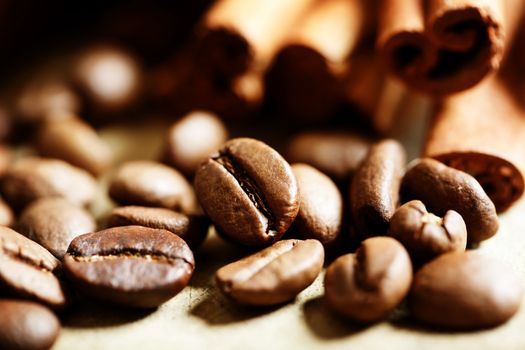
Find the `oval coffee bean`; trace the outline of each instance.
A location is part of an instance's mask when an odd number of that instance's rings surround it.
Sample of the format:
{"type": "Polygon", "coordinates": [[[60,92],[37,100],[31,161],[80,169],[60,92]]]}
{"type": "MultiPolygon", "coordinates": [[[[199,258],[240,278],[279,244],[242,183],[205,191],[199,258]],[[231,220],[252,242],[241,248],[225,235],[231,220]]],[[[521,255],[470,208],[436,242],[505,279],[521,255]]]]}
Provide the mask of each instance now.
{"type": "Polygon", "coordinates": [[[386,235],[390,219],[396,210],[399,200],[399,190],[405,166],[406,154],[401,144],[394,140],[384,140],[372,146],[367,156],[353,178],[350,193],[350,202],[353,221],[358,235],[365,238],[371,236],[386,235]]]}
{"type": "Polygon", "coordinates": [[[475,251],[453,252],[442,255],[422,267],[415,275],[409,301],[409,306],[414,318],[432,325],[448,328],[463,329],[481,328],[495,326],[505,322],[517,312],[523,297],[523,288],[517,277],[508,268],[495,259],[481,254],[475,251]]]}
{"type": "Polygon", "coordinates": [[[108,219],[108,227],[136,225],[159,229],[165,229],[181,237],[192,249],[200,245],[206,238],[210,224],[208,219],[203,216],[191,215],[187,215],[164,208],[158,208],[135,206],[126,206],[113,209],[108,219]]]}
{"type": "Polygon", "coordinates": [[[84,206],[91,202],[96,192],[97,183],[91,175],[82,169],[73,166],[61,160],[50,159],[34,157],[28,157],[20,160],[9,168],[3,178],[1,184],[1,189],[5,199],[13,208],[20,209],[36,199],[46,197],[63,197],[76,204],[84,206]]]}
{"type": "Polygon", "coordinates": [[[31,302],[16,300],[0,300],[0,308],[2,317],[0,317],[0,344],[2,349],[7,350],[23,350],[27,349],[36,350],[43,350],[50,349],[58,336],[60,329],[60,323],[56,316],[48,309],[39,304],[31,302]]]}
{"type": "Polygon", "coordinates": [[[283,303],[291,300],[314,281],[321,271],[324,260],[324,249],[318,240],[282,240],[259,252],[223,267],[216,272],[216,281],[221,291],[229,297],[242,304],[257,305],[273,305],[283,303]]]}
{"type": "Polygon", "coordinates": [[[49,198],[43,198],[33,202],[23,211],[17,225],[18,231],[27,237],[40,244],[51,252],[57,258],[62,259],[71,241],[77,236],[81,234],[92,232],[96,229],[96,224],[90,213],[65,199],[58,197],[53,197],[49,198]]]}
{"type": "Polygon", "coordinates": [[[144,161],[131,161],[124,164],[116,171],[110,183],[109,192],[112,199],[121,204],[126,205],[137,205],[168,208],[188,214],[197,212],[196,199],[190,184],[179,172],[168,166],[156,162],[142,160],[144,161]]]}
{"type": "Polygon", "coordinates": [[[477,180],[468,174],[447,166],[440,162],[429,158],[420,160],[407,171],[402,181],[402,194],[408,199],[418,199],[425,203],[429,210],[440,216],[444,215],[449,210],[455,210],[462,216],[466,224],[469,243],[477,243],[493,236],[498,231],[499,223],[495,207],[477,180]]]}
{"type": "Polygon", "coordinates": [[[4,227],[0,227],[0,294],[6,294],[27,299],[35,300],[46,304],[53,308],[58,309],[65,307],[68,301],[64,288],[60,282],[54,274],[60,267],[60,262],[50,253],[46,249],[11,229],[4,227]]]}
{"type": "Polygon", "coordinates": [[[388,235],[400,241],[409,252],[411,256],[417,260],[430,260],[436,256],[450,251],[465,250],[467,241],[467,232],[465,223],[461,215],[452,210],[447,211],[442,219],[437,216],[428,212],[424,204],[418,200],[413,200],[399,207],[391,219],[389,228],[388,235]]]}
{"type": "Polygon", "coordinates": [[[37,149],[41,155],[48,157],[61,159],[73,165],[84,169],[96,176],[101,174],[108,169],[112,162],[112,153],[108,145],[103,141],[92,127],[86,123],[74,117],[70,117],[62,120],[46,122],[42,124],[39,128],[37,136],[37,149]]]}
{"type": "Polygon", "coordinates": [[[329,306],[336,312],[344,316],[360,322],[373,322],[385,318],[402,301],[409,291],[412,280],[412,267],[409,255],[403,246],[393,238],[387,237],[375,237],[364,240],[355,254],[349,254],[339,257],[327,268],[325,276],[325,296],[329,306]]]}
{"type": "Polygon", "coordinates": [[[192,252],[183,240],[169,231],[138,226],[121,226],[79,236],[72,241],[64,258],[64,264],[66,275],[79,292],[94,298],[116,304],[146,308],[156,307],[173,297],[186,286],[194,270],[194,260],[192,252]]]}
{"type": "Polygon", "coordinates": [[[165,141],[163,158],[166,162],[182,172],[189,177],[193,177],[200,163],[227,141],[228,135],[226,128],[222,121],[216,116],[210,112],[202,111],[193,111],[173,124],[168,131],[165,141]]]}
{"type": "Polygon", "coordinates": [[[292,169],[297,180],[299,192],[299,212],[293,224],[304,239],[317,239],[323,244],[329,243],[335,240],[338,236],[341,230],[342,220],[343,202],[342,197],[337,187],[331,179],[316,169],[306,164],[293,164],[292,169]]]}
{"type": "Polygon", "coordinates": [[[299,210],[299,198],[296,180],[290,166],[274,149],[259,141],[247,138],[239,138],[228,141],[217,153],[213,155],[200,166],[195,177],[195,190],[200,203],[203,209],[213,222],[220,233],[237,242],[248,245],[267,245],[279,239],[291,225],[299,210]]]}

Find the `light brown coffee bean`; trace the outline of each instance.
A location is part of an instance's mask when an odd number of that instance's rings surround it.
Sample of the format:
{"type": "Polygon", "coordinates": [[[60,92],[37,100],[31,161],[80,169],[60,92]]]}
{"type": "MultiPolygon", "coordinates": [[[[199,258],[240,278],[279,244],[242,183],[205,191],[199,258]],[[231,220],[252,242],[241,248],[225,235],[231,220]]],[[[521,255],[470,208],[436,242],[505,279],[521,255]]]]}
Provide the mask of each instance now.
{"type": "Polygon", "coordinates": [[[331,179],[313,167],[306,164],[292,164],[292,169],[297,180],[299,192],[299,211],[293,225],[304,239],[317,239],[323,244],[327,244],[334,241],[338,236],[341,230],[342,222],[343,202],[342,197],[337,187],[331,179]]]}
{"type": "Polygon", "coordinates": [[[62,259],[70,243],[73,239],[81,234],[92,232],[96,229],[96,224],[91,214],[84,209],[63,198],[57,197],[39,199],[30,204],[22,213],[18,222],[17,227],[20,233],[40,244],[51,252],[57,258],[62,259]]]}
{"type": "Polygon", "coordinates": [[[15,220],[14,214],[12,210],[6,202],[1,199],[0,200],[0,226],[11,226],[14,222],[14,218],[15,220]]]}
{"type": "Polygon", "coordinates": [[[312,283],[321,271],[324,260],[324,250],[321,244],[316,240],[282,240],[259,252],[223,267],[216,272],[216,281],[221,291],[229,297],[242,304],[257,305],[271,305],[283,303],[292,300],[295,296],[312,283]]]}
{"type": "Polygon", "coordinates": [[[415,275],[409,301],[409,306],[414,318],[435,326],[456,329],[470,329],[496,326],[505,322],[517,312],[523,298],[523,287],[521,282],[513,272],[498,260],[475,251],[453,252],[442,255],[421,268],[415,275]]]}
{"type": "Polygon", "coordinates": [[[88,173],[61,160],[33,157],[21,159],[10,167],[6,172],[1,182],[1,189],[5,199],[14,209],[20,209],[36,199],[46,197],[63,197],[74,203],[84,206],[91,202],[95,194],[97,185],[95,179],[88,173]]]}
{"type": "Polygon", "coordinates": [[[403,197],[407,199],[419,199],[436,215],[443,216],[449,210],[455,210],[461,215],[466,224],[468,235],[468,243],[478,243],[495,235],[499,228],[498,216],[494,205],[477,180],[469,174],[447,166],[440,162],[429,158],[424,158],[416,162],[407,171],[403,179],[402,188],[403,197]]]}
{"type": "Polygon", "coordinates": [[[393,238],[387,237],[375,237],[364,240],[355,254],[349,254],[339,257],[327,268],[325,276],[325,296],[329,306],[336,312],[353,320],[366,323],[380,320],[386,317],[402,301],[409,291],[412,280],[412,267],[409,255],[403,246],[393,238]]]}
{"type": "Polygon", "coordinates": [[[413,200],[398,208],[391,219],[389,228],[388,235],[400,241],[405,247],[413,258],[420,261],[429,260],[440,254],[452,251],[465,250],[467,241],[467,232],[465,223],[460,214],[452,210],[447,211],[442,218],[428,212],[424,204],[418,200],[413,200]]]}

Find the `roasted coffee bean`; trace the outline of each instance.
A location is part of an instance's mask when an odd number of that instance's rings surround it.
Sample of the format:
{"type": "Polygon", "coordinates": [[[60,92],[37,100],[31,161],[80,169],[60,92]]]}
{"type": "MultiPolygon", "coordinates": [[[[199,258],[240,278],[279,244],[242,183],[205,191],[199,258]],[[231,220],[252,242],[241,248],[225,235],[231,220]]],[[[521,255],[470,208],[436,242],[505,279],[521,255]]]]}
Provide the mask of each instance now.
{"type": "Polygon", "coordinates": [[[316,240],[296,240],[292,239],[277,242],[261,251],[223,267],[216,272],[216,281],[221,291],[229,297],[242,304],[255,305],[273,305],[283,303],[291,300],[314,281],[321,271],[324,260],[324,250],[321,244],[316,240]]]}
{"type": "Polygon", "coordinates": [[[164,229],[174,233],[186,241],[186,242],[192,249],[200,245],[206,238],[210,224],[206,217],[195,215],[187,215],[164,208],[156,208],[136,206],[127,206],[113,209],[108,219],[107,223],[109,227],[136,225],[159,229],[164,229]]]}
{"type": "Polygon", "coordinates": [[[110,183],[109,192],[112,199],[121,204],[128,205],[137,205],[157,207],[162,207],[182,212],[186,214],[197,212],[197,206],[195,196],[191,186],[185,178],[177,171],[168,166],[156,162],[143,160],[145,161],[131,161],[124,164],[116,171],[110,183]]]}
{"type": "Polygon", "coordinates": [[[166,136],[163,154],[163,158],[166,162],[182,172],[187,176],[192,177],[200,164],[204,160],[226,142],[228,134],[225,126],[219,118],[210,112],[202,111],[195,111],[190,113],[183,118],[174,123],[170,128],[166,136]]]}
{"type": "Polygon", "coordinates": [[[43,156],[61,159],[73,165],[84,169],[96,176],[102,174],[112,164],[112,153],[108,145],[101,139],[93,128],[89,125],[77,118],[73,117],[62,120],[44,123],[39,127],[36,144],[38,152],[43,156]]]}
{"type": "Polygon", "coordinates": [[[135,307],[148,308],[156,307],[174,296],[187,285],[194,269],[194,260],[192,252],[183,240],[169,231],[138,226],[121,226],[79,236],[72,241],[64,258],[65,271],[68,278],[80,292],[88,296],[111,303],[135,307]]]}
{"type": "Polygon", "coordinates": [[[57,258],[62,259],[71,241],[77,236],[81,234],[92,232],[96,229],[96,224],[91,214],[84,209],[74,204],[63,198],[57,197],[43,198],[33,202],[23,211],[18,222],[17,227],[18,231],[47,249],[57,258]]]}
{"type": "Polygon", "coordinates": [[[435,326],[454,329],[470,329],[496,326],[503,323],[509,319],[517,312],[523,297],[523,286],[515,274],[498,260],[476,251],[466,252],[453,252],[441,255],[424,266],[415,274],[409,301],[409,307],[414,318],[435,326]]]}
{"type": "Polygon", "coordinates": [[[350,177],[357,169],[368,153],[372,141],[357,134],[340,132],[306,132],[294,136],[288,145],[286,154],[287,158],[290,162],[297,162],[306,163],[313,166],[337,181],[348,181],[350,177]]]}
{"type": "Polygon", "coordinates": [[[96,192],[96,188],[97,184],[95,180],[90,174],[63,161],[59,160],[34,157],[28,157],[20,160],[10,167],[6,172],[2,180],[1,185],[2,193],[6,201],[15,209],[20,209],[36,199],[46,197],[63,197],[74,203],[84,206],[91,202],[96,192]]]}
{"type": "Polygon", "coordinates": [[[10,166],[13,159],[13,153],[11,149],[8,145],[2,144],[0,144],[0,176],[4,176],[3,175],[9,167],[10,166]]]}
{"type": "Polygon", "coordinates": [[[394,140],[384,140],[372,146],[367,156],[353,178],[350,191],[350,202],[353,221],[358,235],[364,238],[372,236],[385,235],[387,231],[390,219],[396,210],[399,200],[399,189],[405,166],[406,154],[401,144],[394,140]]]}
{"type": "Polygon", "coordinates": [[[195,177],[195,190],[200,203],[203,209],[213,222],[220,233],[237,242],[248,245],[267,245],[279,239],[289,227],[297,215],[299,207],[299,198],[296,180],[290,166],[274,149],[259,141],[247,138],[237,138],[227,142],[217,153],[213,155],[200,166],[195,177]]]}
{"type": "Polygon", "coordinates": [[[13,212],[7,203],[1,199],[0,200],[0,226],[11,226],[14,222],[14,214],[13,212]]]}
{"type": "Polygon", "coordinates": [[[0,308],[1,312],[0,323],[0,347],[4,350],[43,350],[50,349],[58,336],[60,329],[60,323],[56,316],[47,308],[39,304],[31,302],[18,300],[0,300],[0,308]]]}
{"type": "Polygon", "coordinates": [[[393,238],[387,237],[375,237],[364,240],[355,254],[349,254],[339,257],[327,268],[325,278],[325,296],[329,306],[336,312],[353,320],[366,323],[380,320],[386,317],[402,301],[409,291],[412,278],[412,267],[409,255],[403,246],[393,238]]]}
{"type": "Polygon", "coordinates": [[[35,300],[46,304],[53,308],[58,309],[63,308],[67,303],[67,296],[61,283],[54,274],[60,269],[60,262],[50,253],[46,249],[11,229],[4,227],[0,227],[0,294],[5,294],[23,298],[35,300]]]}
{"type": "Polygon", "coordinates": [[[468,243],[477,243],[493,236],[498,231],[499,223],[495,207],[477,180],[468,174],[450,167],[430,158],[420,160],[407,170],[402,182],[402,194],[405,199],[419,199],[426,205],[429,210],[437,215],[442,216],[449,210],[455,210],[461,215],[466,224],[468,235],[468,243]]]}
{"type": "Polygon", "coordinates": [[[389,228],[388,235],[397,239],[403,244],[413,258],[420,261],[429,260],[440,254],[452,251],[465,250],[467,241],[467,232],[465,223],[462,217],[456,211],[450,210],[446,212],[443,218],[437,216],[428,212],[424,204],[418,200],[413,200],[399,207],[391,219],[389,228]]]}
{"type": "Polygon", "coordinates": [[[342,197],[337,187],[331,179],[316,169],[306,164],[293,164],[292,169],[297,180],[299,192],[299,211],[293,225],[304,239],[317,239],[323,244],[327,244],[334,241],[338,236],[341,230],[342,221],[343,203],[342,197]]]}

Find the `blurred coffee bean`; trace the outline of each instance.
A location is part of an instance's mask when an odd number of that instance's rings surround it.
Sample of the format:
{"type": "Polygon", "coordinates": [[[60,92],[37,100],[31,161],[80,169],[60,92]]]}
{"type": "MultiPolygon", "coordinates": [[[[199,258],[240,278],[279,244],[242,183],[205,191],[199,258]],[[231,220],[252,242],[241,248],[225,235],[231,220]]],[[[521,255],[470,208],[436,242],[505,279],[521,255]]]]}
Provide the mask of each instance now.
{"type": "Polygon", "coordinates": [[[99,136],[95,130],[89,125],[77,118],[72,117],[63,120],[46,122],[39,127],[36,142],[37,149],[42,156],[56,158],[64,160],[71,164],[84,169],[96,176],[101,174],[111,166],[113,156],[110,148],[99,136]]]}
{"type": "Polygon", "coordinates": [[[14,222],[14,214],[12,210],[9,206],[4,200],[0,199],[0,226],[11,226],[14,222]]]}
{"type": "Polygon", "coordinates": [[[45,197],[63,197],[78,205],[84,206],[90,203],[94,197],[96,190],[97,184],[94,178],[88,173],[61,160],[33,157],[30,157],[21,159],[8,168],[1,181],[1,186],[2,194],[7,202],[17,211],[37,199],[45,197]]]}
{"type": "Polygon", "coordinates": [[[13,154],[11,147],[6,145],[7,144],[0,144],[0,176],[4,176],[3,175],[8,168],[10,166],[13,159],[13,154]]]}
{"type": "Polygon", "coordinates": [[[193,111],[173,124],[166,135],[163,154],[163,158],[166,162],[182,172],[189,177],[193,177],[200,163],[206,159],[210,154],[218,149],[228,138],[228,133],[225,126],[219,118],[212,113],[204,111],[193,111]]]}
{"type": "Polygon", "coordinates": [[[0,141],[6,140],[8,138],[12,136],[11,134],[13,130],[13,119],[12,115],[8,112],[7,107],[5,107],[0,101],[0,141]]]}

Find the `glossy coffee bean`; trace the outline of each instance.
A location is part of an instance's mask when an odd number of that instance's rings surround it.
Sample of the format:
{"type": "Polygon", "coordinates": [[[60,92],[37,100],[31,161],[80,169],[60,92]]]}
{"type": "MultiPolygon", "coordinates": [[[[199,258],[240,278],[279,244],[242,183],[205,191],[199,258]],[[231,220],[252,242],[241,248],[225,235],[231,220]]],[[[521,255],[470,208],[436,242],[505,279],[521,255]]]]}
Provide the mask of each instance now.
{"type": "Polygon", "coordinates": [[[405,166],[406,154],[401,144],[394,140],[384,140],[373,145],[369,153],[352,179],[350,194],[350,202],[353,221],[358,235],[363,238],[386,234],[390,219],[394,213],[399,203],[399,190],[405,166]]]}
{"type": "Polygon", "coordinates": [[[437,215],[442,216],[449,210],[454,210],[460,214],[466,223],[469,243],[477,243],[493,236],[498,231],[499,223],[495,207],[477,180],[468,174],[447,166],[436,160],[426,158],[420,160],[407,170],[402,183],[402,194],[407,199],[419,199],[426,205],[428,209],[437,215]]]}
{"type": "Polygon", "coordinates": [[[470,329],[496,326],[505,322],[517,312],[523,298],[523,287],[521,282],[513,272],[498,260],[475,251],[453,252],[442,255],[421,268],[415,275],[409,301],[409,307],[414,318],[435,326],[454,329],[470,329]]]}
{"type": "Polygon", "coordinates": [[[162,207],[186,213],[192,213],[196,212],[197,208],[195,196],[190,184],[179,172],[168,166],[156,162],[143,160],[144,161],[131,161],[125,163],[117,169],[110,182],[109,193],[112,199],[121,204],[126,205],[134,205],[158,207],[162,207]]]}
{"type": "Polygon", "coordinates": [[[84,169],[96,176],[101,174],[108,169],[112,162],[112,153],[108,145],[101,139],[97,133],[91,126],[77,118],[72,116],[72,117],[57,121],[52,121],[42,124],[38,129],[36,145],[38,151],[42,156],[61,159],[73,165],[84,169]]]}
{"type": "Polygon", "coordinates": [[[61,283],[54,274],[60,269],[60,262],[50,253],[46,249],[11,229],[4,227],[0,227],[0,294],[10,295],[16,297],[38,301],[46,304],[53,308],[58,309],[65,307],[68,301],[65,291],[61,283]]]}
{"type": "Polygon", "coordinates": [[[195,111],[188,114],[173,124],[169,129],[166,135],[163,154],[163,158],[166,162],[182,172],[189,177],[193,177],[200,163],[227,141],[228,133],[224,124],[217,116],[210,112],[202,111],[195,111]]]}
{"type": "Polygon", "coordinates": [[[259,141],[247,138],[237,138],[229,141],[216,153],[202,163],[195,176],[195,190],[201,206],[220,232],[232,240],[247,245],[267,245],[279,239],[291,225],[299,210],[299,197],[296,180],[290,166],[274,149],[259,141]]]}
{"type": "Polygon", "coordinates": [[[412,280],[412,267],[409,255],[403,246],[393,238],[387,237],[375,237],[364,240],[355,254],[349,254],[339,257],[327,268],[325,276],[325,296],[329,307],[339,314],[359,322],[374,322],[384,318],[399,305],[409,291],[412,280]]]}
{"type": "Polygon", "coordinates": [[[72,241],[64,258],[64,266],[66,275],[80,293],[90,297],[111,303],[127,306],[145,308],[157,307],[174,296],[187,285],[194,268],[194,260],[192,252],[183,240],[169,231],[138,226],[121,226],[79,236],[72,241]]]}
{"type": "Polygon", "coordinates": [[[6,201],[15,209],[21,209],[34,200],[45,197],[63,197],[79,205],[84,206],[91,202],[96,192],[97,183],[93,177],[85,171],[60,160],[34,157],[30,157],[21,159],[10,167],[6,172],[1,182],[1,187],[2,193],[6,201]]]}
{"type": "Polygon", "coordinates": [[[465,250],[467,241],[467,232],[465,223],[461,216],[456,212],[452,210],[447,211],[442,218],[428,212],[425,206],[421,201],[413,200],[399,207],[391,219],[389,228],[388,235],[400,241],[405,247],[413,258],[420,261],[429,260],[438,255],[448,252],[465,250]]]}
{"type": "Polygon", "coordinates": [[[327,244],[334,241],[338,236],[341,230],[343,209],[343,202],[342,197],[337,187],[331,179],[310,165],[300,164],[292,164],[292,169],[297,180],[299,192],[299,211],[293,225],[304,239],[317,239],[323,244],[327,244]]]}
{"type": "Polygon", "coordinates": [[[259,252],[223,267],[216,272],[216,281],[220,289],[225,295],[242,304],[255,305],[273,305],[283,303],[291,300],[314,281],[321,271],[324,260],[324,250],[321,244],[316,240],[282,240],[259,252]]]}
{"type": "Polygon", "coordinates": [[[108,218],[107,225],[110,227],[136,225],[159,229],[165,229],[181,237],[192,249],[200,245],[206,238],[210,224],[206,217],[194,215],[187,215],[164,208],[158,208],[135,206],[126,206],[113,209],[108,218]]]}
{"type": "Polygon", "coordinates": [[[92,232],[96,229],[96,224],[94,219],[91,214],[84,209],[74,204],[63,198],[57,197],[43,198],[35,201],[26,208],[22,213],[18,222],[17,227],[18,231],[47,249],[57,258],[62,259],[71,241],[77,236],[81,234],[92,232]]]}
{"type": "Polygon", "coordinates": [[[0,317],[0,344],[2,349],[7,350],[43,350],[50,349],[58,336],[60,329],[60,323],[56,316],[47,308],[39,304],[32,302],[17,300],[0,300],[0,308],[2,317],[0,317]]]}

